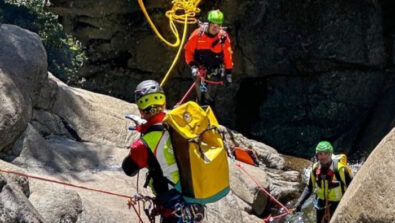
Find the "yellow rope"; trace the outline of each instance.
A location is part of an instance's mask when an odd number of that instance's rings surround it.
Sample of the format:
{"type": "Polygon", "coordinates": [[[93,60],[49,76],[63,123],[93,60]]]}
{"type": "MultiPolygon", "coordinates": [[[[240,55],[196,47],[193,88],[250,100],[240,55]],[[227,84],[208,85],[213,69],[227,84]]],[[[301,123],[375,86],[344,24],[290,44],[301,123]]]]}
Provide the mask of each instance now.
{"type": "Polygon", "coordinates": [[[168,41],[161,35],[152,21],[148,13],[142,0],[138,0],[138,3],[146,18],[149,24],[157,36],[166,44],[171,47],[179,47],[178,51],[168,71],[162,81],[160,85],[163,87],[167,80],[179,57],[181,53],[183,45],[184,44],[187,32],[187,25],[196,23],[199,21],[195,17],[200,10],[197,6],[201,0],[172,0],[173,5],[172,9],[167,11],[165,14],[169,21],[169,25],[172,32],[176,39],[174,43],[168,41]],[[176,26],[174,22],[180,23],[184,23],[184,29],[182,39],[180,45],[180,39],[178,31],[176,26]],[[184,12],[184,14],[180,14],[180,12],[184,12]]]}
{"type": "MultiPolygon", "coordinates": [[[[187,30],[187,23],[185,23],[184,28],[183,35],[180,47],[179,48],[175,58],[172,63],[168,71],[163,79],[160,84],[161,87],[163,87],[167,80],[171,72],[176,64],[181,53],[183,48],[182,45],[183,47],[186,38],[187,30]]],[[[185,18],[187,18],[186,16],[185,18]]]]}

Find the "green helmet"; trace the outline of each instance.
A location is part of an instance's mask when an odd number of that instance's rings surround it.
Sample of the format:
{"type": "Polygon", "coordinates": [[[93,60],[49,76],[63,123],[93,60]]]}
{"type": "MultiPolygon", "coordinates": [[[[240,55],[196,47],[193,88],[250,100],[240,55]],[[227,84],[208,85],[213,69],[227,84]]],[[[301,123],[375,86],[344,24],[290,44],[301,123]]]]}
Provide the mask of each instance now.
{"type": "Polygon", "coordinates": [[[321,141],[321,143],[320,141],[316,147],[316,153],[321,152],[328,152],[333,153],[333,148],[330,142],[326,141],[321,141]]]}
{"type": "Polygon", "coordinates": [[[208,16],[208,20],[210,23],[219,24],[217,25],[222,25],[223,21],[224,21],[224,17],[223,13],[219,10],[211,10],[212,11],[209,11],[208,16]]]}

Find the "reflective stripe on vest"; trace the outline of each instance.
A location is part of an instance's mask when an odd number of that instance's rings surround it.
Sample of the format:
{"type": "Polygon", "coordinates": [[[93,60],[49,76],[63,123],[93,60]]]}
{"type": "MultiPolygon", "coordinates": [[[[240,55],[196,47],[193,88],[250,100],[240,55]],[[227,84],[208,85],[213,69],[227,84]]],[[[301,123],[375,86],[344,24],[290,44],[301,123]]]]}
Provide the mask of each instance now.
{"type": "Polygon", "coordinates": [[[176,161],[174,154],[172,145],[168,131],[153,131],[146,134],[142,137],[143,140],[146,144],[151,150],[155,156],[162,170],[165,177],[175,184],[179,183],[179,173],[176,161]]]}
{"type": "MultiPolygon", "coordinates": [[[[317,183],[318,180],[322,181],[322,179],[317,179],[317,177],[315,174],[316,169],[320,167],[318,163],[314,164],[311,172],[310,177],[312,181],[312,185],[316,188],[317,197],[322,200],[328,199],[328,201],[332,201],[336,202],[340,201],[343,195],[341,187],[342,184],[340,182],[341,180],[345,181],[344,171],[339,171],[342,168],[344,168],[344,165],[339,162],[338,161],[338,166],[337,170],[339,173],[341,179],[337,179],[336,174],[333,175],[333,179],[332,182],[338,182],[339,185],[333,188],[329,188],[329,184],[328,180],[323,180],[321,188],[319,183],[317,183]]],[[[331,170],[334,172],[335,168],[333,168],[334,162],[332,162],[331,166],[331,170]]]]}

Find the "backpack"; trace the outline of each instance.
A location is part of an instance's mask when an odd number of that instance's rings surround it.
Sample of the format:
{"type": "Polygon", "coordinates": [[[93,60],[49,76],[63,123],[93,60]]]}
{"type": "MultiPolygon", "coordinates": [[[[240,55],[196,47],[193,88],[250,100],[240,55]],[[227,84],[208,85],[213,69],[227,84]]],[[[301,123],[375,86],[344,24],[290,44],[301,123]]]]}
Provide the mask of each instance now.
{"type": "Polygon", "coordinates": [[[345,168],[345,171],[347,171],[351,174],[351,170],[348,164],[347,156],[344,154],[340,154],[334,155],[333,153],[332,158],[332,159],[334,163],[334,172],[336,177],[340,182],[341,186],[342,194],[344,194],[346,189],[346,184],[344,180],[340,176],[338,167],[340,166],[337,164],[341,164],[341,168],[345,168]]]}
{"type": "Polygon", "coordinates": [[[165,128],[169,131],[174,153],[179,171],[180,178],[181,192],[187,202],[204,204],[217,201],[226,195],[230,191],[229,180],[229,171],[227,158],[227,154],[221,135],[218,130],[219,125],[215,116],[210,106],[205,109],[201,108],[197,103],[190,101],[178,107],[167,113],[163,121],[165,128]]]}

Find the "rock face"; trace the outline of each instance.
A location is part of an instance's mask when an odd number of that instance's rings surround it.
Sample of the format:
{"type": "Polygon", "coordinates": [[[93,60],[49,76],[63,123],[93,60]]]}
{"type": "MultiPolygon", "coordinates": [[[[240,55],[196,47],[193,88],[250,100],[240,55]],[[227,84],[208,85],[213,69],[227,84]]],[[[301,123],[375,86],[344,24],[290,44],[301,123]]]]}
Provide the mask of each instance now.
{"type": "Polygon", "coordinates": [[[1,33],[0,36],[1,45],[0,52],[2,52],[0,59],[0,67],[3,71],[12,75],[9,76],[13,81],[18,89],[23,89],[22,93],[23,93],[26,105],[37,107],[41,88],[46,84],[47,78],[47,61],[42,59],[46,57],[46,52],[41,42],[41,38],[36,34],[19,28],[20,27],[9,25],[1,25],[0,28],[1,33]],[[11,52],[7,54],[4,52],[11,52]]]}
{"type": "Polygon", "coordinates": [[[80,197],[77,192],[66,190],[61,190],[57,189],[55,190],[51,190],[47,187],[44,187],[42,191],[35,191],[29,199],[30,201],[38,211],[43,214],[43,218],[47,220],[47,222],[77,222],[78,218],[82,211],[82,202],[80,197]]]}
{"type": "Polygon", "coordinates": [[[0,139],[3,143],[0,146],[0,150],[6,150],[10,143],[14,141],[17,136],[26,128],[27,123],[30,119],[32,114],[32,106],[37,106],[41,87],[44,85],[47,72],[47,67],[46,60],[41,60],[46,57],[46,53],[39,36],[33,33],[21,29],[16,26],[8,25],[0,25],[0,57],[0,88],[2,93],[0,97],[0,139]]]}
{"type": "MultiPolygon", "coordinates": [[[[0,174],[0,222],[24,222],[41,223],[46,221],[44,219],[29,201],[27,197],[30,195],[30,191],[28,179],[25,177],[21,177],[10,175],[0,174]]],[[[13,171],[24,172],[23,169],[17,167],[11,164],[1,161],[0,162],[0,169],[7,169],[13,171]]]]}
{"type": "MultiPolygon", "coordinates": [[[[0,86],[1,93],[0,126],[1,132],[0,143],[2,151],[0,154],[2,158],[22,168],[16,170],[21,173],[25,170],[31,174],[76,184],[87,184],[91,182],[90,187],[105,187],[109,190],[115,190],[128,195],[131,181],[120,170],[119,165],[127,152],[124,148],[134,136],[126,131],[127,123],[123,117],[125,113],[136,113],[136,106],[110,97],[70,88],[52,76],[48,77],[46,69],[46,55],[40,39],[37,35],[15,26],[1,24],[0,59],[0,86]]],[[[65,189],[64,186],[52,185],[44,182],[15,180],[7,175],[1,182],[1,222],[124,222],[131,219],[137,220],[136,216],[125,207],[125,201],[118,198],[102,198],[102,196],[93,196],[88,192],[65,189]],[[97,200],[103,200],[102,205],[97,205],[97,200]],[[108,204],[119,208],[107,208],[108,204]]],[[[13,164],[1,162],[1,169],[15,170],[13,164]]]]}
{"type": "MultiPolygon", "coordinates": [[[[0,143],[1,147],[0,158],[5,161],[0,161],[0,170],[11,170],[76,185],[103,190],[127,196],[136,194],[137,177],[131,178],[124,174],[120,166],[124,157],[128,155],[127,146],[140,135],[126,130],[129,124],[124,117],[125,113],[137,114],[136,105],[109,96],[69,87],[51,74],[42,75],[46,59],[41,43],[35,34],[17,27],[3,24],[1,30],[0,54],[0,58],[14,57],[17,61],[1,64],[0,69],[0,143]],[[18,60],[22,60],[22,68],[16,68],[18,60]]],[[[134,212],[126,207],[126,198],[75,188],[2,173],[0,177],[0,221],[8,223],[15,222],[62,222],[79,223],[102,222],[138,222],[138,217],[134,212]]],[[[266,197],[251,180],[242,176],[234,161],[229,160],[230,174],[232,179],[231,192],[221,201],[209,205],[206,222],[255,222],[268,213],[271,207],[266,197]]],[[[226,129],[225,133],[230,145],[247,147],[256,150],[261,167],[249,166],[244,167],[266,188],[280,199],[288,200],[300,190],[300,183],[294,171],[284,171],[284,159],[274,148],[253,140],[249,140],[239,133],[226,129]]],[[[150,190],[143,188],[143,182],[141,178],[139,182],[139,193],[153,196],[150,190]]],[[[145,175],[145,170],[140,175],[145,175]]]]}
{"type": "Polygon", "coordinates": [[[26,127],[28,120],[28,108],[25,104],[24,98],[22,94],[16,87],[16,86],[10,78],[3,73],[0,68],[0,86],[1,92],[9,92],[6,94],[1,94],[0,97],[1,104],[0,111],[1,109],[0,118],[0,141],[3,142],[0,146],[0,150],[6,150],[16,139],[19,135],[26,127]]]}
{"type": "MultiPolygon", "coordinates": [[[[71,88],[57,80],[59,88],[54,105],[52,109],[53,113],[61,118],[62,122],[68,123],[66,127],[73,131],[73,135],[77,140],[92,141],[90,142],[104,143],[115,142],[119,146],[125,146],[125,141],[127,138],[128,133],[125,127],[126,126],[126,122],[123,116],[128,113],[138,114],[137,107],[126,102],[107,96],[89,92],[81,89],[71,88]]],[[[51,75],[51,79],[57,79],[52,76],[51,75]]]]}
{"type": "Polygon", "coordinates": [[[395,163],[394,159],[395,155],[395,127],[379,144],[370,155],[353,180],[344,197],[341,201],[331,221],[332,222],[368,222],[387,223],[395,221],[395,205],[393,201],[395,200],[395,193],[393,193],[395,186],[395,175],[393,170],[395,167],[395,163]]]}
{"type": "MultiPolygon", "coordinates": [[[[394,68],[394,30],[392,9],[395,3],[386,0],[340,1],[305,1],[238,0],[234,1],[202,1],[200,5],[203,13],[198,17],[205,21],[205,12],[213,8],[221,8],[225,13],[225,25],[230,25],[235,64],[233,85],[219,92],[217,105],[218,115],[222,123],[252,138],[263,141],[285,153],[309,157],[312,153],[312,148],[319,140],[326,139],[334,142],[337,151],[349,153],[370,152],[394,124],[394,91],[395,87],[394,68]]],[[[147,78],[160,80],[166,72],[176,52],[159,41],[150,29],[136,1],[111,1],[53,0],[49,10],[59,15],[66,30],[86,45],[89,61],[84,68],[81,75],[86,81],[82,84],[83,88],[112,95],[132,101],[131,90],[142,80],[147,78]]],[[[169,105],[174,105],[186,91],[191,83],[188,69],[181,59],[165,89],[170,100],[169,105]]],[[[167,20],[163,13],[171,7],[159,0],[145,2],[147,9],[160,31],[170,38],[167,20]]],[[[191,24],[190,31],[196,27],[191,24]]]]}

